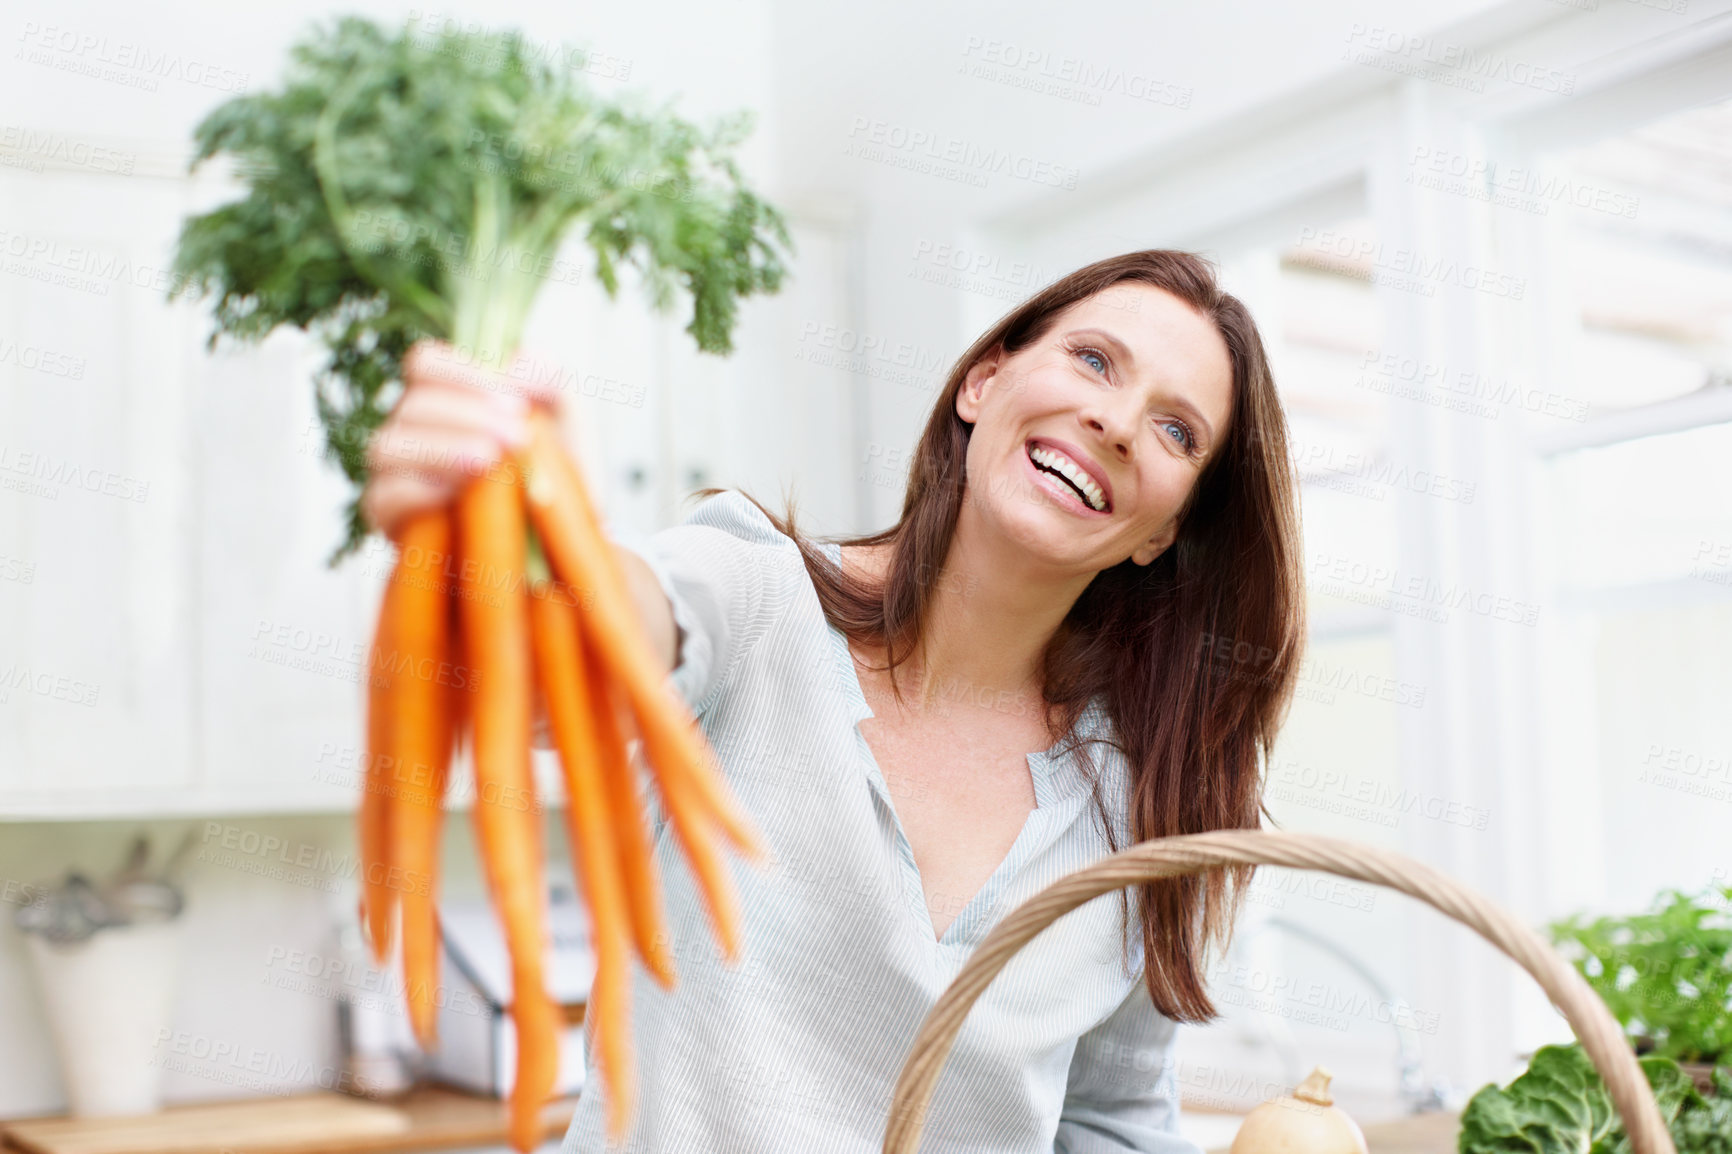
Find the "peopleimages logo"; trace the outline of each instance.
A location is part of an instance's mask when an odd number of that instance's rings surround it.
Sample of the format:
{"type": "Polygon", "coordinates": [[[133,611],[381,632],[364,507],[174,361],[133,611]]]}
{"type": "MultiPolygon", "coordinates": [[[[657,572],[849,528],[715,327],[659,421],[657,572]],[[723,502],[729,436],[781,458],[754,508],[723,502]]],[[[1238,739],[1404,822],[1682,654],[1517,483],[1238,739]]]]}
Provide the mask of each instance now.
{"type": "Polygon", "coordinates": [[[1394,567],[1370,563],[1356,558],[1316,551],[1307,565],[1311,589],[1446,623],[1450,611],[1458,608],[1487,618],[1529,626],[1536,624],[1540,605],[1455,581],[1447,582],[1394,567]]]}
{"type": "Polygon", "coordinates": [[[67,675],[33,668],[14,662],[0,669],[0,704],[10,703],[14,692],[23,692],[76,705],[91,707],[97,706],[101,686],[67,675]]]}
{"type": "MultiPolygon", "coordinates": [[[[422,47],[452,55],[469,62],[497,67],[507,59],[504,39],[487,39],[497,31],[478,21],[443,12],[411,9],[408,15],[412,24],[411,39],[422,47]]],[[[621,81],[629,80],[633,65],[631,60],[564,43],[544,40],[518,32],[515,37],[515,49],[519,58],[531,63],[589,74],[602,79],[621,81]]]]}
{"type": "Polygon", "coordinates": [[[130,175],[136,167],[136,153],[123,152],[62,133],[36,130],[20,125],[0,126],[0,148],[15,155],[5,161],[40,173],[48,163],[121,175],[130,175]]]}
{"type": "Polygon", "coordinates": [[[1446,284],[1512,300],[1524,299],[1526,279],[1446,257],[1433,257],[1408,249],[1386,250],[1383,242],[1308,226],[1301,230],[1298,241],[1300,247],[1316,255],[1326,263],[1334,261],[1350,272],[1360,272],[1369,267],[1372,282],[1432,296],[1434,284],[1446,284]]]}
{"type": "Polygon", "coordinates": [[[171,268],[133,261],[115,251],[68,244],[42,234],[18,233],[0,229],[0,267],[7,273],[98,295],[107,295],[110,284],[127,284],[156,293],[177,292],[187,284],[187,278],[171,268]]]}
{"type": "Polygon", "coordinates": [[[1399,826],[1401,816],[1409,815],[1481,831],[1488,828],[1490,811],[1460,801],[1309,764],[1290,759],[1277,759],[1268,767],[1268,796],[1310,808],[1320,809],[1391,828],[1399,826]]]}
{"type": "MultiPolygon", "coordinates": [[[[1313,443],[1295,439],[1290,456],[1302,477],[1308,480],[1319,474],[1363,481],[1369,486],[1379,485],[1466,504],[1473,503],[1476,493],[1476,483],[1429,470],[1415,468],[1372,454],[1357,452],[1340,452],[1332,445],[1313,443]]],[[[1382,494],[1374,488],[1367,488],[1365,494],[1381,500],[1382,494]]]]}
{"type": "Polygon", "coordinates": [[[1395,1025],[1435,1035],[1441,1022],[1438,1013],[1416,1009],[1403,999],[1375,998],[1358,989],[1338,987],[1332,983],[1309,980],[1243,963],[1228,964],[1225,960],[1216,963],[1209,973],[1211,984],[1224,984],[1248,997],[1227,999],[1267,1012],[1344,1031],[1350,1018],[1395,1025]],[[1302,1008],[1316,1012],[1316,1017],[1294,1012],[1302,1008]]]}
{"type": "Polygon", "coordinates": [[[1361,371],[1354,386],[1488,419],[1497,419],[1504,411],[1518,407],[1531,414],[1576,422],[1584,421],[1589,413],[1589,403],[1557,392],[1521,384],[1506,377],[1494,377],[1469,369],[1453,369],[1448,365],[1390,352],[1366,350],[1361,361],[1361,371]]]}
{"type": "Polygon", "coordinates": [[[84,30],[25,21],[17,40],[23,44],[13,59],[119,83],[146,91],[156,91],[162,78],[234,93],[245,91],[250,74],[218,66],[173,51],[116,39],[84,30]]]}
{"type": "Polygon", "coordinates": [[[1356,22],[1349,26],[1343,58],[1364,65],[1483,93],[1488,81],[1502,82],[1566,96],[1574,92],[1576,76],[1511,56],[1499,51],[1482,51],[1464,43],[1441,40],[1429,33],[1417,34],[1356,22]]]}
{"type": "Polygon", "coordinates": [[[48,375],[80,381],[85,376],[86,358],[65,352],[0,337],[0,365],[12,364],[24,369],[48,375]]]}
{"type": "Polygon", "coordinates": [[[997,147],[989,148],[945,133],[862,116],[853,116],[844,154],[985,187],[989,176],[999,175],[1047,186],[1075,189],[1080,170],[1076,167],[1063,165],[997,147]]]}
{"type": "Polygon", "coordinates": [[[1102,93],[1114,93],[1135,100],[1188,110],[1193,94],[1191,87],[1174,84],[1137,72],[1050,51],[970,34],[966,39],[958,72],[971,77],[1094,106],[1102,104],[1102,93]]]}
{"type": "Polygon", "coordinates": [[[1531,166],[1515,166],[1424,145],[1415,146],[1404,182],[1546,216],[1550,203],[1565,203],[1577,208],[1633,219],[1637,216],[1640,198],[1579,180],[1565,173],[1548,173],[1531,166]]]}
{"type": "Polygon", "coordinates": [[[944,383],[943,372],[948,363],[944,356],[926,346],[870,333],[863,333],[833,324],[808,321],[803,324],[799,343],[794,353],[794,358],[823,368],[835,369],[928,391],[944,383]]]}
{"type": "Polygon", "coordinates": [[[150,483],[108,470],[89,467],[65,458],[57,458],[46,452],[22,450],[0,443],[0,485],[56,500],[61,486],[143,503],[148,497],[150,483]]]}

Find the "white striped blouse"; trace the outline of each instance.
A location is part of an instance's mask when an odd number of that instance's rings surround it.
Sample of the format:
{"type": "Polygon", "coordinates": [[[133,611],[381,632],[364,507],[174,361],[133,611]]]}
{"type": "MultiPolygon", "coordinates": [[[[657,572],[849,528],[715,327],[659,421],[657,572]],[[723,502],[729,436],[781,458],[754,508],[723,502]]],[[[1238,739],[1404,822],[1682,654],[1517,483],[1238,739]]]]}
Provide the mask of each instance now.
{"type": "MultiPolygon", "coordinates": [[[[683,523],[652,534],[608,535],[647,560],[669,598],[681,636],[672,683],[697,716],[736,797],[756,821],[774,859],[765,869],[727,858],[742,901],[742,960],[733,967],[721,961],[700,895],[651,795],[657,854],[678,979],[665,993],[639,964],[633,965],[631,1024],[639,1097],[623,1150],[653,1154],[741,1154],[772,1151],[866,1154],[880,1150],[893,1087],[924,1016],[995,921],[1044,887],[1110,852],[1075,755],[1028,754],[1037,804],[1003,862],[939,937],[935,937],[913,853],[858,721],[870,716],[844,634],[828,623],[796,546],[741,494],[732,490],[706,498],[683,523]]],[[[936,1088],[921,1142],[923,1151],[1202,1154],[1179,1134],[1174,1022],[1156,1012],[1141,978],[1141,937],[1132,932],[1132,974],[1123,968],[1118,897],[1110,892],[1064,916],[1022,949],[972,1008],[936,1088]]],[[[563,1145],[565,1152],[602,1152],[605,1085],[589,1080],[563,1145]]],[[[1094,745],[1121,848],[1128,845],[1123,757],[1108,746],[1094,745]]],[[[1098,700],[1077,725],[1084,735],[1108,732],[1098,700]]]]}

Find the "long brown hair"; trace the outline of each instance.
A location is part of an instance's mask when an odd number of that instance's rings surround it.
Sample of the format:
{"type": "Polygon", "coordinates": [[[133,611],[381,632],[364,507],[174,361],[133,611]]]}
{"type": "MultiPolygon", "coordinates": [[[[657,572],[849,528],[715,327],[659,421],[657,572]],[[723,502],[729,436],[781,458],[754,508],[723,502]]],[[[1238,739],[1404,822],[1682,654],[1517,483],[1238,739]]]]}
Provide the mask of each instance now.
{"type": "MultiPolygon", "coordinates": [[[[1070,733],[1090,700],[1101,696],[1130,776],[1128,804],[1134,841],[1221,829],[1255,829],[1261,825],[1264,768],[1294,689],[1305,631],[1300,529],[1285,423],[1260,336],[1246,306],[1219,287],[1210,261],[1189,252],[1150,249],[1095,262],[1052,283],[1003,317],[955,362],[914,453],[901,516],[891,528],[835,543],[894,546],[882,585],[843,572],[795,528],[792,500],[785,520],[748,497],[799,546],[827,619],[851,640],[885,649],[891,671],[917,649],[936,577],[942,573],[966,490],[964,461],[972,427],[956,414],[955,399],[970,367],[994,353],[1010,356],[1043,337],[1063,310],[1124,281],[1165,289],[1214,323],[1228,348],[1232,369],[1232,413],[1227,438],[1194,483],[1175,542],[1146,567],[1128,559],[1096,575],[1051,638],[1042,657],[1043,690],[1055,742],[1070,733]]],[[[1246,865],[1137,886],[1146,982],[1155,1008],[1175,1021],[1206,1022],[1217,1015],[1205,987],[1206,952],[1217,941],[1224,949],[1254,867],[1246,865]]],[[[1091,784],[1109,846],[1120,849],[1101,796],[1101,780],[1082,742],[1073,746],[1091,784]]],[[[1127,958],[1129,909],[1123,903],[1127,958]]]]}

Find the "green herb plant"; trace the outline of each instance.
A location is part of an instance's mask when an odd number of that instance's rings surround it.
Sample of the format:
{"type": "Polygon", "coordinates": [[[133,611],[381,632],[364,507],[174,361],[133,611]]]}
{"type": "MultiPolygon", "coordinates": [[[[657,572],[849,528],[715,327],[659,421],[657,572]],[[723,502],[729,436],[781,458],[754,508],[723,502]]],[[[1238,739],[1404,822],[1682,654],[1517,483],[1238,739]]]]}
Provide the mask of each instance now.
{"type": "Polygon", "coordinates": [[[255,342],[284,324],[316,335],[330,352],[315,387],[328,450],[353,484],[346,538],[329,560],[334,565],[359,545],[367,531],[358,509],[367,440],[390,410],[408,347],[422,337],[444,338],[480,365],[501,368],[515,351],[538,290],[549,281],[583,274],[558,256],[568,232],[581,231],[597,278],[611,298],[617,294],[622,266],[635,269],[656,309],[668,310],[682,289],[692,302],[688,332],[705,353],[730,353],[739,297],[779,290],[792,248],[783,216],[745,186],[732,155],[753,125],[747,112],[721,118],[707,131],[634,99],[604,100],[582,85],[578,68],[558,68],[512,32],[427,31],[412,21],[395,35],[361,18],[345,17],[296,44],[282,89],[237,97],[218,106],[196,127],[194,168],[222,153],[232,159],[246,195],[183,223],[171,296],[214,297],[212,347],[221,336],[255,342]]]}
{"type": "Polygon", "coordinates": [[[1691,896],[1674,889],[1658,894],[1649,912],[1623,918],[1603,917],[1588,921],[1575,916],[1549,925],[1551,936],[1604,1001],[1638,1049],[1686,1063],[1732,1063],[1732,886],[1691,896]]]}

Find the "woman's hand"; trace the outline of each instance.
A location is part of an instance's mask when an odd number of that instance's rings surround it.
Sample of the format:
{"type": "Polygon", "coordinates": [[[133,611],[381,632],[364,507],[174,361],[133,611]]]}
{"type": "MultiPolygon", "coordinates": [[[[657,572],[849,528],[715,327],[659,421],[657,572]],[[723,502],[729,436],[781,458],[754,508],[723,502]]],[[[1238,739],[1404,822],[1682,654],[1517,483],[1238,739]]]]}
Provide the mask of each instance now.
{"type": "Polygon", "coordinates": [[[361,511],[368,524],[394,540],[410,514],[449,503],[467,479],[483,473],[527,440],[527,414],[530,403],[541,401],[560,407],[561,395],[548,384],[535,384],[535,373],[511,375],[477,367],[444,342],[424,340],[413,346],[403,362],[404,391],[385,422],[371,435],[366,452],[369,478],[361,497],[361,511]]]}
{"type": "MultiPolygon", "coordinates": [[[[426,339],[413,346],[403,363],[405,388],[389,416],[368,441],[369,478],[361,497],[361,511],[368,524],[393,540],[412,514],[452,502],[465,480],[484,472],[528,439],[527,418],[530,403],[546,400],[560,412],[562,396],[550,387],[533,383],[534,373],[517,374],[526,380],[464,364],[451,345],[426,339]]],[[[671,606],[648,563],[616,542],[613,547],[639,616],[663,673],[673,668],[679,658],[679,637],[671,606]]],[[[549,747],[542,704],[537,699],[535,746],[549,747]]]]}

